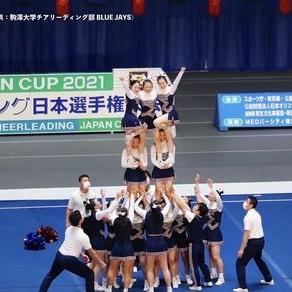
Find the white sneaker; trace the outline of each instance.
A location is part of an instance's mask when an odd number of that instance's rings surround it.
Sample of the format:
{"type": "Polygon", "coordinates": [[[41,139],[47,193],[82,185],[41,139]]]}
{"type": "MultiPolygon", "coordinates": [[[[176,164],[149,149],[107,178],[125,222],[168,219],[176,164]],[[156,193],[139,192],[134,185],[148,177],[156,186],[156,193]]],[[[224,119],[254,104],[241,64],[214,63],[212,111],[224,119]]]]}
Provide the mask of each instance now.
{"type": "Polygon", "coordinates": [[[233,289],[234,292],[248,292],[248,289],[247,288],[243,289],[245,288],[239,288],[241,287],[233,289]]]}
{"type": "Polygon", "coordinates": [[[275,284],[274,281],[275,280],[272,280],[268,282],[264,280],[261,280],[260,283],[264,285],[268,285],[273,286],[275,284]]]}
{"type": "Polygon", "coordinates": [[[173,277],[172,280],[172,286],[174,289],[178,288],[179,284],[178,286],[177,278],[175,277],[173,277]]]}
{"type": "Polygon", "coordinates": [[[116,279],[113,283],[113,287],[116,289],[119,289],[120,287],[120,286],[116,281],[116,279]]]}
{"type": "Polygon", "coordinates": [[[155,288],[159,287],[160,283],[160,279],[159,278],[155,278],[154,284],[153,287],[155,288]]]}
{"type": "Polygon", "coordinates": [[[192,285],[193,283],[193,282],[190,276],[188,275],[186,275],[185,278],[188,285],[192,285]]]}
{"type": "Polygon", "coordinates": [[[224,284],[225,283],[225,279],[223,278],[218,278],[218,279],[215,284],[216,286],[220,286],[224,284]]]}
{"type": "Polygon", "coordinates": [[[206,287],[212,287],[213,285],[213,283],[211,282],[204,282],[203,286],[206,287]]]}
{"type": "Polygon", "coordinates": [[[129,288],[132,288],[134,284],[137,280],[136,278],[132,278],[130,284],[129,283],[129,288]]]}
{"type": "Polygon", "coordinates": [[[192,286],[188,288],[191,290],[196,291],[202,291],[202,287],[200,286],[192,286]]]}
{"type": "Polygon", "coordinates": [[[146,279],[144,282],[144,287],[143,291],[148,291],[149,287],[148,282],[146,279]]]}
{"type": "Polygon", "coordinates": [[[104,287],[100,286],[98,282],[95,281],[94,284],[94,290],[97,291],[103,291],[106,289],[104,287]]]}

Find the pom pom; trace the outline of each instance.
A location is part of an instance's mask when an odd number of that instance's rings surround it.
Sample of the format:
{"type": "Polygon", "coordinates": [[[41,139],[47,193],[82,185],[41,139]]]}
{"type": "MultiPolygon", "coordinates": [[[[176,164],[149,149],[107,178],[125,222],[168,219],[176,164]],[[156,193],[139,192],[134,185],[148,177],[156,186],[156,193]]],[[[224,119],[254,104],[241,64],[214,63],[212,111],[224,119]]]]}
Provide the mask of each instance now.
{"type": "Polygon", "coordinates": [[[37,229],[37,232],[44,238],[45,242],[49,243],[53,243],[57,241],[58,239],[58,234],[56,230],[52,227],[48,226],[43,227],[42,225],[41,227],[37,229]]]}
{"type": "Polygon", "coordinates": [[[26,249],[33,250],[40,250],[45,249],[45,242],[44,237],[37,232],[29,232],[24,239],[24,245],[26,249]]]}

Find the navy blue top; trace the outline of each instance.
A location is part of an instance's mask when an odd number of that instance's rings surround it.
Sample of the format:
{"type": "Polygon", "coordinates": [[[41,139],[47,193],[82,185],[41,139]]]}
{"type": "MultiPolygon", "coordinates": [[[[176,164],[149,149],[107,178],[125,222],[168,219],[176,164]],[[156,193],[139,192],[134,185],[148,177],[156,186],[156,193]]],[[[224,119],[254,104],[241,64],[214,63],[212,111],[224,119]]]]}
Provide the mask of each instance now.
{"type": "Polygon", "coordinates": [[[137,113],[139,109],[139,103],[136,98],[132,99],[130,99],[126,94],[126,106],[125,113],[129,113],[133,114],[137,116],[137,113]]]}
{"type": "Polygon", "coordinates": [[[113,228],[115,235],[115,239],[118,241],[129,241],[132,228],[132,224],[129,218],[125,217],[117,217],[114,221],[113,228]]]}
{"type": "Polygon", "coordinates": [[[163,234],[163,216],[161,212],[160,212],[158,216],[159,216],[158,221],[155,217],[155,213],[154,215],[152,211],[148,211],[146,215],[145,222],[145,224],[146,234],[155,235],[163,234]]]}
{"type": "Polygon", "coordinates": [[[202,242],[203,240],[203,229],[204,225],[206,222],[204,218],[203,217],[195,216],[193,220],[187,224],[187,231],[190,242],[202,242]]]}
{"type": "Polygon", "coordinates": [[[159,103],[161,107],[162,114],[169,113],[174,107],[174,95],[160,94],[157,95],[157,96],[159,103]]]}
{"type": "Polygon", "coordinates": [[[209,210],[207,217],[207,226],[210,230],[214,230],[220,227],[221,223],[222,216],[222,212],[217,211],[219,210],[214,210],[210,209],[209,210]]]}

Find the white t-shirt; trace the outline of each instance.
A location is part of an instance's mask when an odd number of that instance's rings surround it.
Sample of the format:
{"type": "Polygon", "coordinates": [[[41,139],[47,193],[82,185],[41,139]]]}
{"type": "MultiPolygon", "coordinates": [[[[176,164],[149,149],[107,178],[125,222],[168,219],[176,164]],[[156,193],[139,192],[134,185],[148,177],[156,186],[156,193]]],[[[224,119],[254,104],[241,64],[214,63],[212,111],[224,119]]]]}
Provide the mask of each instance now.
{"type": "Polygon", "coordinates": [[[86,211],[85,206],[85,202],[90,199],[94,199],[95,197],[93,193],[89,189],[87,193],[81,193],[80,189],[79,189],[75,191],[74,191],[71,196],[68,203],[68,208],[73,210],[73,211],[77,210],[80,211],[81,215],[84,217],[88,217],[91,215],[91,211],[86,211]]]}
{"type": "Polygon", "coordinates": [[[244,221],[244,230],[246,231],[250,231],[249,235],[249,239],[256,239],[261,238],[265,235],[264,234],[262,226],[262,222],[260,214],[253,208],[254,209],[249,210],[244,218],[243,223],[244,221]]]}
{"type": "Polygon", "coordinates": [[[65,239],[59,250],[61,254],[68,256],[73,256],[78,258],[83,250],[88,250],[92,248],[90,242],[89,238],[84,232],[82,228],[73,226],[71,225],[66,229],[65,234],[65,239]]]}

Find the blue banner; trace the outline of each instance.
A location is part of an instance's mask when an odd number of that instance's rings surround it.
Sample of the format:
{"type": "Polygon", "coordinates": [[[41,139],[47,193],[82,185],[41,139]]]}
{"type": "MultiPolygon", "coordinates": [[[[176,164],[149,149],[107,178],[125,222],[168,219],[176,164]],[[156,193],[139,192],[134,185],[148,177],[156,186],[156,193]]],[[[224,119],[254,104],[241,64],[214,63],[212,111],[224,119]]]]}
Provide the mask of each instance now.
{"type": "Polygon", "coordinates": [[[226,131],[230,128],[250,128],[273,127],[292,127],[292,92],[268,92],[264,93],[227,93],[217,95],[216,110],[214,123],[220,131],[226,131]]]}

